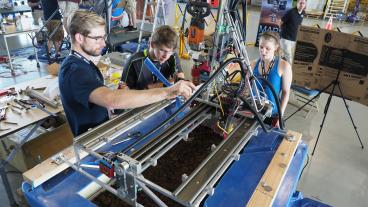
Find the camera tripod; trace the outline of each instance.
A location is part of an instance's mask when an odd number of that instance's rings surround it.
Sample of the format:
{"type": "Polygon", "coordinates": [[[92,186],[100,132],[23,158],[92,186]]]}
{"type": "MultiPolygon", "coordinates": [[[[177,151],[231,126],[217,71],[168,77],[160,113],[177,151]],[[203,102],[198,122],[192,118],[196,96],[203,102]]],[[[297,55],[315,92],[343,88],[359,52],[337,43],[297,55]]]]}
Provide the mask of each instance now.
{"type": "Polygon", "coordinates": [[[354,122],[345,98],[340,85],[339,77],[341,72],[341,67],[338,71],[337,75],[335,80],[331,81],[331,83],[321,90],[318,94],[313,97],[302,106],[299,108],[293,113],[286,118],[285,121],[301,110],[311,102],[321,95],[321,93],[326,92],[328,91],[326,90],[332,86],[332,90],[329,94],[329,95],[324,111],[324,115],[316,141],[313,148],[312,155],[314,155],[315,150],[319,140],[321,132],[323,128],[325,121],[330,105],[334,92],[337,86],[345,105],[345,107],[349,115],[350,119],[355,131],[360,143],[362,149],[364,149],[364,147],[359,134],[357,130],[357,128],[354,122]]]}

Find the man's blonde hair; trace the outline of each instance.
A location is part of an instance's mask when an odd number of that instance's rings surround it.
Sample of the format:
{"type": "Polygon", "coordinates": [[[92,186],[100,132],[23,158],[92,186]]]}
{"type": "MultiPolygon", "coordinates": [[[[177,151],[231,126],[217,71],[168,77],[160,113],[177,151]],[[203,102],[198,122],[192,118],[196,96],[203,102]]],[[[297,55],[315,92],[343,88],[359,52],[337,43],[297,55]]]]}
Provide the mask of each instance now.
{"type": "Polygon", "coordinates": [[[88,36],[90,33],[91,28],[94,28],[100,26],[105,26],[105,20],[100,16],[96,13],[92,11],[82,10],[77,10],[69,19],[68,17],[67,27],[68,33],[69,33],[71,37],[71,41],[74,42],[75,40],[75,34],[79,33],[83,35],[84,36],[88,36]]]}

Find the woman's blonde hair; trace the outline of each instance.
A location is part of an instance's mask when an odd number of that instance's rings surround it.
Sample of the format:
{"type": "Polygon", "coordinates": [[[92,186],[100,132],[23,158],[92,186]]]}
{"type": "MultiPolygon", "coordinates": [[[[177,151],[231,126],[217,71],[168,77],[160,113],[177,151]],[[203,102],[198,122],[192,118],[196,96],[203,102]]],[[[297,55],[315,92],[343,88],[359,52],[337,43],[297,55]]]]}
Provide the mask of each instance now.
{"type": "Polygon", "coordinates": [[[271,31],[267,31],[263,32],[260,36],[260,40],[261,39],[269,41],[273,41],[275,44],[277,48],[275,52],[276,57],[277,56],[281,56],[282,54],[280,46],[280,37],[279,33],[271,31]]]}
{"type": "Polygon", "coordinates": [[[105,20],[95,12],[86,10],[77,10],[69,19],[68,17],[67,27],[68,33],[69,33],[71,37],[71,41],[74,42],[75,40],[75,34],[79,33],[83,35],[84,36],[88,36],[90,33],[91,28],[94,28],[100,26],[105,26],[105,20]]]}

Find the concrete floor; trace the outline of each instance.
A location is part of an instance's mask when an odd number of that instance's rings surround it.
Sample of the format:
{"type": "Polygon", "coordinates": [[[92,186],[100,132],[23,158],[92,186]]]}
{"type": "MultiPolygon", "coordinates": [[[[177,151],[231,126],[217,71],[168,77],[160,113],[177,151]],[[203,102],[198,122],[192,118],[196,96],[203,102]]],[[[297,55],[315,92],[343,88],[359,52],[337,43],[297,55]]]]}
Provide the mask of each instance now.
{"type": "MultiPolygon", "coordinates": [[[[348,101],[349,108],[363,143],[366,148],[362,150],[345,107],[341,98],[333,97],[325,123],[314,156],[309,155],[310,159],[299,182],[298,188],[305,196],[325,203],[334,206],[346,206],[363,207],[368,206],[368,150],[368,128],[365,120],[368,115],[368,107],[360,104],[348,101]]],[[[294,130],[302,133],[304,141],[309,144],[310,154],[311,154],[323,117],[323,111],[328,95],[323,93],[319,101],[320,107],[320,112],[313,111],[307,118],[304,118],[304,112],[300,112],[289,119],[286,123],[287,129],[294,130]]],[[[22,75],[12,78],[0,78],[0,89],[13,84],[40,77],[47,74],[43,66],[39,71],[22,75]]],[[[254,42],[259,19],[259,8],[251,8],[249,13],[247,42],[254,42]]],[[[368,28],[362,24],[356,24],[354,25],[334,22],[334,26],[339,26],[343,32],[351,33],[358,30],[368,37],[368,28]]],[[[19,188],[21,183],[21,175],[17,173],[10,167],[8,167],[9,174],[8,175],[14,189],[19,188]]],[[[0,180],[0,206],[8,207],[7,198],[2,184],[0,180]]],[[[304,19],[303,25],[313,25],[317,23],[323,27],[326,24],[327,20],[304,19]]],[[[258,58],[258,49],[251,46],[248,49],[250,59],[258,58]]],[[[296,110],[296,107],[288,105],[286,112],[286,116],[296,110]]],[[[21,41],[14,38],[13,40],[14,47],[22,47],[21,41]]],[[[183,64],[185,73],[190,75],[190,64],[183,64]]],[[[29,67],[35,67],[35,63],[29,62],[29,67]]],[[[31,44],[27,42],[23,44],[31,44]]]]}

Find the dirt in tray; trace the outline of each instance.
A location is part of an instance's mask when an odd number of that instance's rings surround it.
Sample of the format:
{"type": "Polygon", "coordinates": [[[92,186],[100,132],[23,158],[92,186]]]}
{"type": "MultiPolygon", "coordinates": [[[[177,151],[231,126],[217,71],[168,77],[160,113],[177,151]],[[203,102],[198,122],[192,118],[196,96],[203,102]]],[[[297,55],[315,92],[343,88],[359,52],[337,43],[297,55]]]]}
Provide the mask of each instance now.
{"type": "MultiPolygon", "coordinates": [[[[219,134],[215,133],[212,129],[202,126],[198,126],[194,131],[189,134],[188,141],[182,140],[163,156],[158,161],[157,166],[148,168],[143,174],[145,178],[172,192],[182,183],[182,175],[185,174],[189,176],[211,152],[211,147],[214,143],[217,147],[223,139],[219,134]]],[[[107,191],[105,191],[92,200],[97,206],[106,207],[114,207],[129,206],[119,198],[107,191]]],[[[138,194],[138,202],[146,207],[157,206],[142,190],[138,194]]],[[[156,193],[165,203],[167,205],[171,207],[178,206],[183,206],[157,193],[156,193]]]]}

